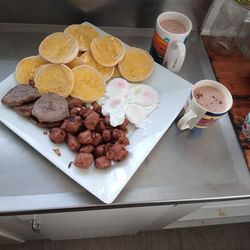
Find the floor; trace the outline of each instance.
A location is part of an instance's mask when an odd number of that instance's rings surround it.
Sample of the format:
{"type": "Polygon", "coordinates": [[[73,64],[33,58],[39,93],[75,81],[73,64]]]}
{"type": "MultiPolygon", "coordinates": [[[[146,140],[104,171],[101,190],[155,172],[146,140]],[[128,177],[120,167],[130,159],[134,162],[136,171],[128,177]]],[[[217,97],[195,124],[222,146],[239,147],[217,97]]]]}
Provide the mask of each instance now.
{"type": "Polygon", "coordinates": [[[43,240],[41,241],[32,241],[19,245],[0,246],[0,250],[78,250],[95,250],[99,249],[106,250],[113,250],[117,249],[122,250],[152,250],[150,249],[162,250],[220,250],[224,249],[229,250],[250,250],[250,223],[240,223],[238,224],[233,224],[210,226],[188,228],[176,229],[171,229],[158,231],[142,232],[135,235],[127,236],[111,237],[91,239],[56,241],[43,240]]]}

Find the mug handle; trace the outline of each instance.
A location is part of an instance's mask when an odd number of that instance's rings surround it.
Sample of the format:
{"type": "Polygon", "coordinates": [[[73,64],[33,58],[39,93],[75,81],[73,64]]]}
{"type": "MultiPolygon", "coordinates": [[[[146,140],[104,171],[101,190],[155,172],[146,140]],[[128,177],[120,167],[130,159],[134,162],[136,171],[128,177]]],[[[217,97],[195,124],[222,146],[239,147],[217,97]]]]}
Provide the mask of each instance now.
{"type": "Polygon", "coordinates": [[[192,110],[191,109],[185,114],[184,115],[178,122],[177,125],[178,126],[180,130],[188,129],[192,129],[194,125],[190,126],[192,125],[188,124],[189,121],[193,119],[198,117],[196,113],[192,110]]]}
{"type": "Polygon", "coordinates": [[[184,43],[183,42],[179,42],[175,41],[174,42],[170,42],[169,47],[168,47],[165,55],[163,61],[163,65],[164,65],[170,70],[173,72],[178,72],[181,68],[183,64],[185,58],[186,52],[186,47],[184,43]]]}

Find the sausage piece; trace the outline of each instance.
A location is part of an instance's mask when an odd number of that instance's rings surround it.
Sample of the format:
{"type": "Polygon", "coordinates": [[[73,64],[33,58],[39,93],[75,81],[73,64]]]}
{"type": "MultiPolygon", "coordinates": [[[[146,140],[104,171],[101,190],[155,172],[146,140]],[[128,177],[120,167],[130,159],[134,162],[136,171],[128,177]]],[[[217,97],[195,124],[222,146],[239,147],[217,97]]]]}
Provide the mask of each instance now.
{"type": "Polygon", "coordinates": [[[95,167],[101,169],[105,169],[110,167],[111,165],[111,160],[107,159],[107,157],[106,156],[102,156],[95,159],[95,167]]]}
{"type": "Polygon", "coordinates": [[[112,137],[114,140],[118,140],[121,136],[125,136],[125,132],[123,130],[119,129],[118,130],[117,128],[113,130],[112,133],[112,137]]]}
{"type": "Polygon", "coordinates": [[[79,131],[83,124],[83,121],[81,117],[79,116],[70,116],[69,118],[65,120],[61,127],[63,129],[67,132],[72,133],[77,133],[79,131]]]}
{"type": "Polygon", "coordinates": [[[86,169],[90,167],[94,161],[93,155],[89,153],[78,153],[75,158],[74,163],[76,167],[77,165],[77,167],[86,169]]]}
{"type": "Polygon", "coordinates": [[[93,111],[94,111],[99,114],[102,114],[102,106],[98,104],[96,102],[92,104],[93,106],[93,111]]]}
{"type": "Polygon", "coordinates": [[[93,132],[92,135],[92,144],[95,146],[99,145],[102,141],[102,136],[98,133],[93,132]]]}
{"type": "Polygon", "coordinates": [[[80,148],[79,152],[86,153],[92,153],[94,150],[95,149],[93,145],[89,144],[87,145],[85,145],[80,148]]]}
{"type": "Polygon", "coordinates": [[[71,108],[69,112],[71,116],[72,115],[76,115],[80,113],[79,112],[83,109],[80,107],[75,107],[71,108]]]}
{"type": "Polygon", "coordinates": [[[115,143],[115,144],[107,148],[106,155],[107,158],[111,160],[118,161],[120,161],[127,157],[128,153],[128,152],[123,144],[115,143]]]}
{"type": "Polygon", "coordinates": [[[126,133],[127,131],[127,127],[129,122],[127,118],[126,117],[124,121],[120,126],[119,124],[118,128],[125,131],[126,133]]]}
{"type": "Polygon", "coordinates": [[[105,144],[100,144],[102,145],[97,145],[99,146],[95,147],[95,151],[94,154],[95,152],[95,157],[105,156],[106,155],[105,144]]]}
{"type": "Polygon", "coordinates": [[[82,106],[82,110],[79,112],[79,116],[80,115],[84,118],[86,118],[92,111],[93,113],[93,110],[89,108],[83,107],[82,106]]]}
{"type": "Polygon", "coordinates": [[[125,145],[125,146],[130,144],[129,139],[124,135],[120,137],[117,141],[117,143],[125,145]]]}
{"type": "Polygon", "coordinates": [[[78,151],[81,146],[81,145],[78,140],[77,137],[74,136],[68,133],[66,136],[66,142],[68,146],[71,151],[78,151]]]}
{"type": "Polygon", "coordinates": [[[111,135],[111,131],[112,130],[107,129],[103,130],[102,135],[102,137],[104,142],[108,142],[111,141],[112,137],[111,135]]]}
{"type": "Polygon", "coordinates": [[[95,111],[93,111],[85,118],[84,123],[85,127],[90,130],[93,131],[94,131],[100,119],[99,113],[98,115],[95,111]]]}
{"type": "Polygon", "coordinates": [[[92,144],[92,135],[90,130],[85,130],[87,131],[82,132],[78,135],[78,139],[81,144],[92,144]]]}
{"type": "Polygon", "coordinates": [[[64,142],[66,137],[66,133],[63,129],[55,127],[56,128],[53,128],[50,130],[49,137],[51,141],[57,144],[63,143],[64,142]]]}
{"type": "Polygon", "coordinates": [[[68,102],[68,106],[70,110],[71,109],[74,107],[82,107],[84,104],[82,100],[78,98],[74,98],[72,99],[68,102]]]}

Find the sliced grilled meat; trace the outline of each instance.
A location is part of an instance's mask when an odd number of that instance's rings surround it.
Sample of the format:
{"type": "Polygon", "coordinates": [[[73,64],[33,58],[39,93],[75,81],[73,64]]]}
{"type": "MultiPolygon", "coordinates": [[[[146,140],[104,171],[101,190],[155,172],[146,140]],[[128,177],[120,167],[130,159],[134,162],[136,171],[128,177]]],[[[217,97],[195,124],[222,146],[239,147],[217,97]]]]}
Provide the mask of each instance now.
{"type": "Polygon", "coordinates": [[[30,102],[37,100],[40,96],[40,95],[36,88],[33,88],[32,86],[24,84],[20,84],[13,88],[8,91],[1,101],[4,105],[12,107],[17,107],[30,102]]]}
{"type": "Polygon", "coordinates": [[[21,106],[17,107],[14,107],[14,110],[18,113],[23,116],[28,117],[32,116],[32,111],[34,104],[32,103],[28,103],[21,106]]]}
{"type": "Polygon", "coordinates": [[[53,122],[60,121],[68,117],[69,113],[68,104],[64,97],[62,97],[56,94],[50,93],[41,96],[34,104],[33,110],[32,111],[32,115],[36,117],[40,122],[49,122],[47,123],[53,122]]]}

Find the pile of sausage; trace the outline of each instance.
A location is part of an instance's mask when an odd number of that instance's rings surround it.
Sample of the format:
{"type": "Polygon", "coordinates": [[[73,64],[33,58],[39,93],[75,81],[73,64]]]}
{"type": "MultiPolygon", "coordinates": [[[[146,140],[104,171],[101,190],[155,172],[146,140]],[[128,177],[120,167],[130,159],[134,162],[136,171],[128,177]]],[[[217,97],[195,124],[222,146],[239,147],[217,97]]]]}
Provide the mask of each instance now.
{"type": "Polygon", "coordinates": [[[68,102],[70,116],[65,119],[60,127],[55,127],[50,130],[49,137],[53,142],[58,144],[66,141],[67,144],[70,150],[77,152],[74,162],[75,166],[82,168],[89,168],[94,162],[95,168],[104,169],[111,167],[112,161],[121,161],[129,155],[126,146],[130,143],[126,135],[128,122],[126,119],[123,124],[114,128],[110,124],[108,116],[103,116],[101,110],[101,106],[95,103],[91,107],[86,107],[80,99],[74,98],[68,102]]]}

